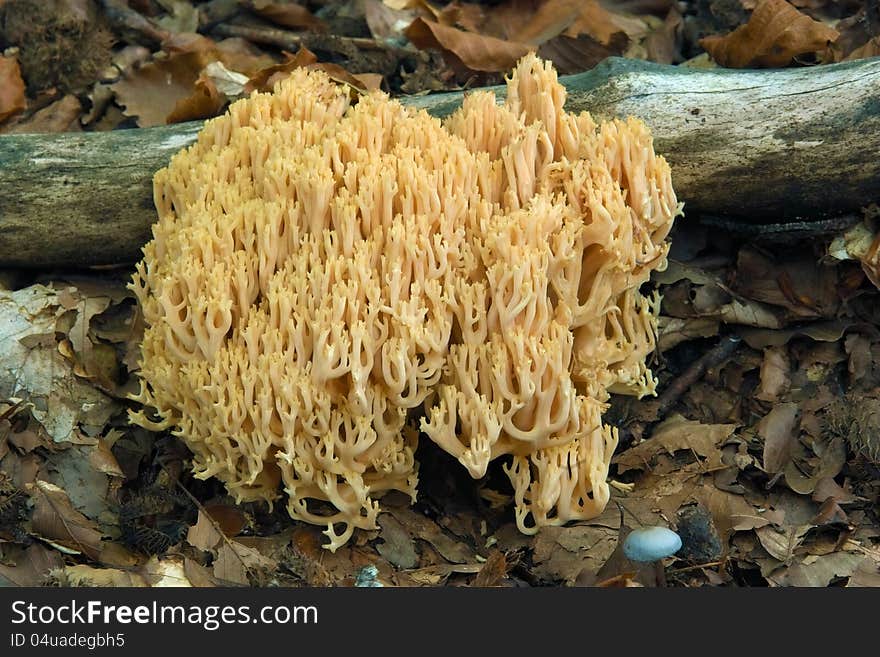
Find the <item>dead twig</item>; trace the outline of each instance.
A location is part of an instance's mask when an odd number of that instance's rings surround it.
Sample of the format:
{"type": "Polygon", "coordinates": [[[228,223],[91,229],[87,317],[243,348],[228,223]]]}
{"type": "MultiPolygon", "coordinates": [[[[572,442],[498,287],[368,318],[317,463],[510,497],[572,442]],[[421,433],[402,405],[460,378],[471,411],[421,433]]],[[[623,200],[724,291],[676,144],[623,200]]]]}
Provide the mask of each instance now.
{"type": "Polygon", "coordinates": [[[417,56],[420,51],[392,46],[371,38],[291,32],[283,29],[233,24],[218,24],[211,30],[215,35],[225,37],[239,37],[255,43],[272,46],[285,50],[295,50],[302,46],[312,48],[311,44],[317,40],[326,48],[330,48],[344,54],[349,53],[354,49],[376,50],[389,52],[398,56],[417,56]]]}
{"type": "Polygon", "coordinates": [[[153,21],[132,9],[122,0],[101,0],[101,4],[104,10],[104,14],[113,27],[123,32],[129,31],[143,37],[151,44],[159,44],[170,36],[170,33],[158,27],[153,21]]]}
{"type": "Polygon", "coordinates": [[[232,541],[228,538],[217,521],[208,513],[202,504],[163,464],[159,463],[159,466],[166,475],[184,494],[194,505],[208,520],[211,524],[213,528],[221,537],[223,541],[230,549],[244,568],[245,572],[251,575],[251,570],[234,546],[232,541]]]}

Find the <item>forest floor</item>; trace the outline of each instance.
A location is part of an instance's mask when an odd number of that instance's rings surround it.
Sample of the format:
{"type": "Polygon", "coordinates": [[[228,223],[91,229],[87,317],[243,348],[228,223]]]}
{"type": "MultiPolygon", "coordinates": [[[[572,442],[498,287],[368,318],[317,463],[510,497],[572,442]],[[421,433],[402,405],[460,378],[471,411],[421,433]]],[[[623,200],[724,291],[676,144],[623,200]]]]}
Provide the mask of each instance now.
{"type": "MultiPolygon", "coordinates": [[[[0,585],[364,585],[374,581],[395,586],[880,586],[880,281],[857,261],[830,257],[842,234],[826,232],[755,234],[730,225],[711,230],[686,218],[673,229],[669,268],[651,279],[663,295],[657,351],[650,364],[659,380],[658,398],[613,397],[603,419],[619,428],[620,443],[611,468],[612,498],[601,517],[523,536],[513,520],[511,485],[497,463],[482,480],[471,480],[456,461],[425,439],[418,448],[420,489],[417,504],[393,494],[383,497],[378,530],[360,532],[334,554],[322,548],[321,528],[292,521],[282,505],[235,504],[219,482],[193,479],[183,442],[127,424],[128,395],[135,391],[140,327],[135,301],[126,287],[132,267],[69,271],[0,270],[0,567],[0,585]],[[634,527],[670,525],[683,537],[683,548],[661,569],[638,567],[623,556],[619,539],[634,527]]],[[[842,0],[501,0],[478,3],[395,0],[304,1],[184,0],[0,0],[0,134],[134,129],[217,116],[232,101],[302,65],[321,68],[356,93],[379,87],[395,96],[496,84],[530,46],[564,73],[584,71],[612,54],[684,66],[816,66],[880,54],[880,3],[842,0]]],[[[880,211],[870,205],[854,228],[877,225],[880,211]]]]}

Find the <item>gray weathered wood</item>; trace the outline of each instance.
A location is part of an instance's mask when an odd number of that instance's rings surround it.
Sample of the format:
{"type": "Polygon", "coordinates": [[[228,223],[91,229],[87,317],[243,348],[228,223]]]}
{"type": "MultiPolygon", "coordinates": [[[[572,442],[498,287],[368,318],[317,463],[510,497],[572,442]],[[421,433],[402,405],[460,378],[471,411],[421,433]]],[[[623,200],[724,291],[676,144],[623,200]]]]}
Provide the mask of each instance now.
{"type": "MultiPolygon", "coordinates": [[[[562,78],[569,93],[568,109],[589,111],[599,118],[633,115],[644,119],[655,134],[655,148],[672,163],[674,185],[689,214],[704,213],[738,220],[773,223],[854,211],[880,197],[880,58],[827,66],[769,71],[699,70],[612,58],[586,73],[562,78]]],[[[138,258],[154,217],[151,190],[151,175],[168,161],[172,154],[192,141],[202,124],[197,122],[149,129],[80,134],[0,136],[0,266],[94,265],[131,262],[138,258]]],[[[461,92],[402,99],[405,104],[425,109],[437,116],[447,115],[460,104],[461,92]]]]}

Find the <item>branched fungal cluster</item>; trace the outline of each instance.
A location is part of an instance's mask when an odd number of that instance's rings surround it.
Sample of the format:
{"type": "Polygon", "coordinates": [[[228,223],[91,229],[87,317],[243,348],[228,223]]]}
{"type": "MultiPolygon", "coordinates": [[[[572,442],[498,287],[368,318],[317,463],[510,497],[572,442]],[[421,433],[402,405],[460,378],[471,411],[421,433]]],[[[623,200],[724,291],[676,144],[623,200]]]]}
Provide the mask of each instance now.
{"type": "Polygon", "coordinates": [[[133,281],[147,326],[142,345],[140,410],[132,421],[152,429],[170,429],[191,447],[198,477],[219,477],[238,500],[275,500],[283,487],[291,517],[326,526],[330,549],[337,549],[358,528],[375,529],[379,495],[391,489],[417,495],[416,427],[480,478],[492,459],[506,456],[521,531],[596,516],[608,501],[607,471],[618,437],[601,419],[609,392],[652,394],[655,384],[644,360],[655,344],[657,299],[641,295],[639,287],[666,262],[666,237],[679,210],[666,160],[655,155],[649,130],[635,119],[596,124],[589,115],[564,112],[565,91],[551,66],[530,54],[513,71],[502,106],[490,92],[472,92],[444,123],[375,92],[351,104],[348,92],[320,72],[296,71],[270,94],[254,94],[206,124],[196,143],[178,155],[153,181],[159,218],[133,281]]]}

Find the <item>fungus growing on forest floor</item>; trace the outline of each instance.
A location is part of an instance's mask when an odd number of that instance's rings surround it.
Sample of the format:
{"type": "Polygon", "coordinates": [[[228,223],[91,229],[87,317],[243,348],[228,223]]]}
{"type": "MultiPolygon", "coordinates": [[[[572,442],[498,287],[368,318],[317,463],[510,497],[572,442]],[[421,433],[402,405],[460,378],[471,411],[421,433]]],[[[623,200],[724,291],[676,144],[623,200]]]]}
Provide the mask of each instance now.
{"type": "Polygon", "coordinates": [[[351,104],[348,93],[322,73],[296,70],[269,94],[254,94],[207,123],[196,142],[155,175],[154,191],[159,220],[132,282],[147,325],[142,345],[140,402],[147,408],[131,415],[134,422],[150,429],[170,429],[191,447],[196,476],[220,478],[237,500],[276,500],[283,485],[292,518],[326,526],[330,550],[344,544],[356,528],[375,529],[381,493],[397,489],[416,499],[417,471],[414,455],[419,429],[480,478],[491,460],[503,456],[515,492],[517,524],[522,531],[597,516],[608,501],[607,471],[618,436],[600,421],[609,392],[653,394],[655,382],[644,360],[655,344],[656,296],[643,296],[638,288],[666,263],[666,237],[679,210],[666,161],[654,154],[650,131],[637,119],[596,124],[587,113],[569,114],[562,109],[566,94],[551,66],[529,54],[511,74],[506,102],[497,106],[493,92],[474,91],[445,123],[374,92],[351,104]]]}

